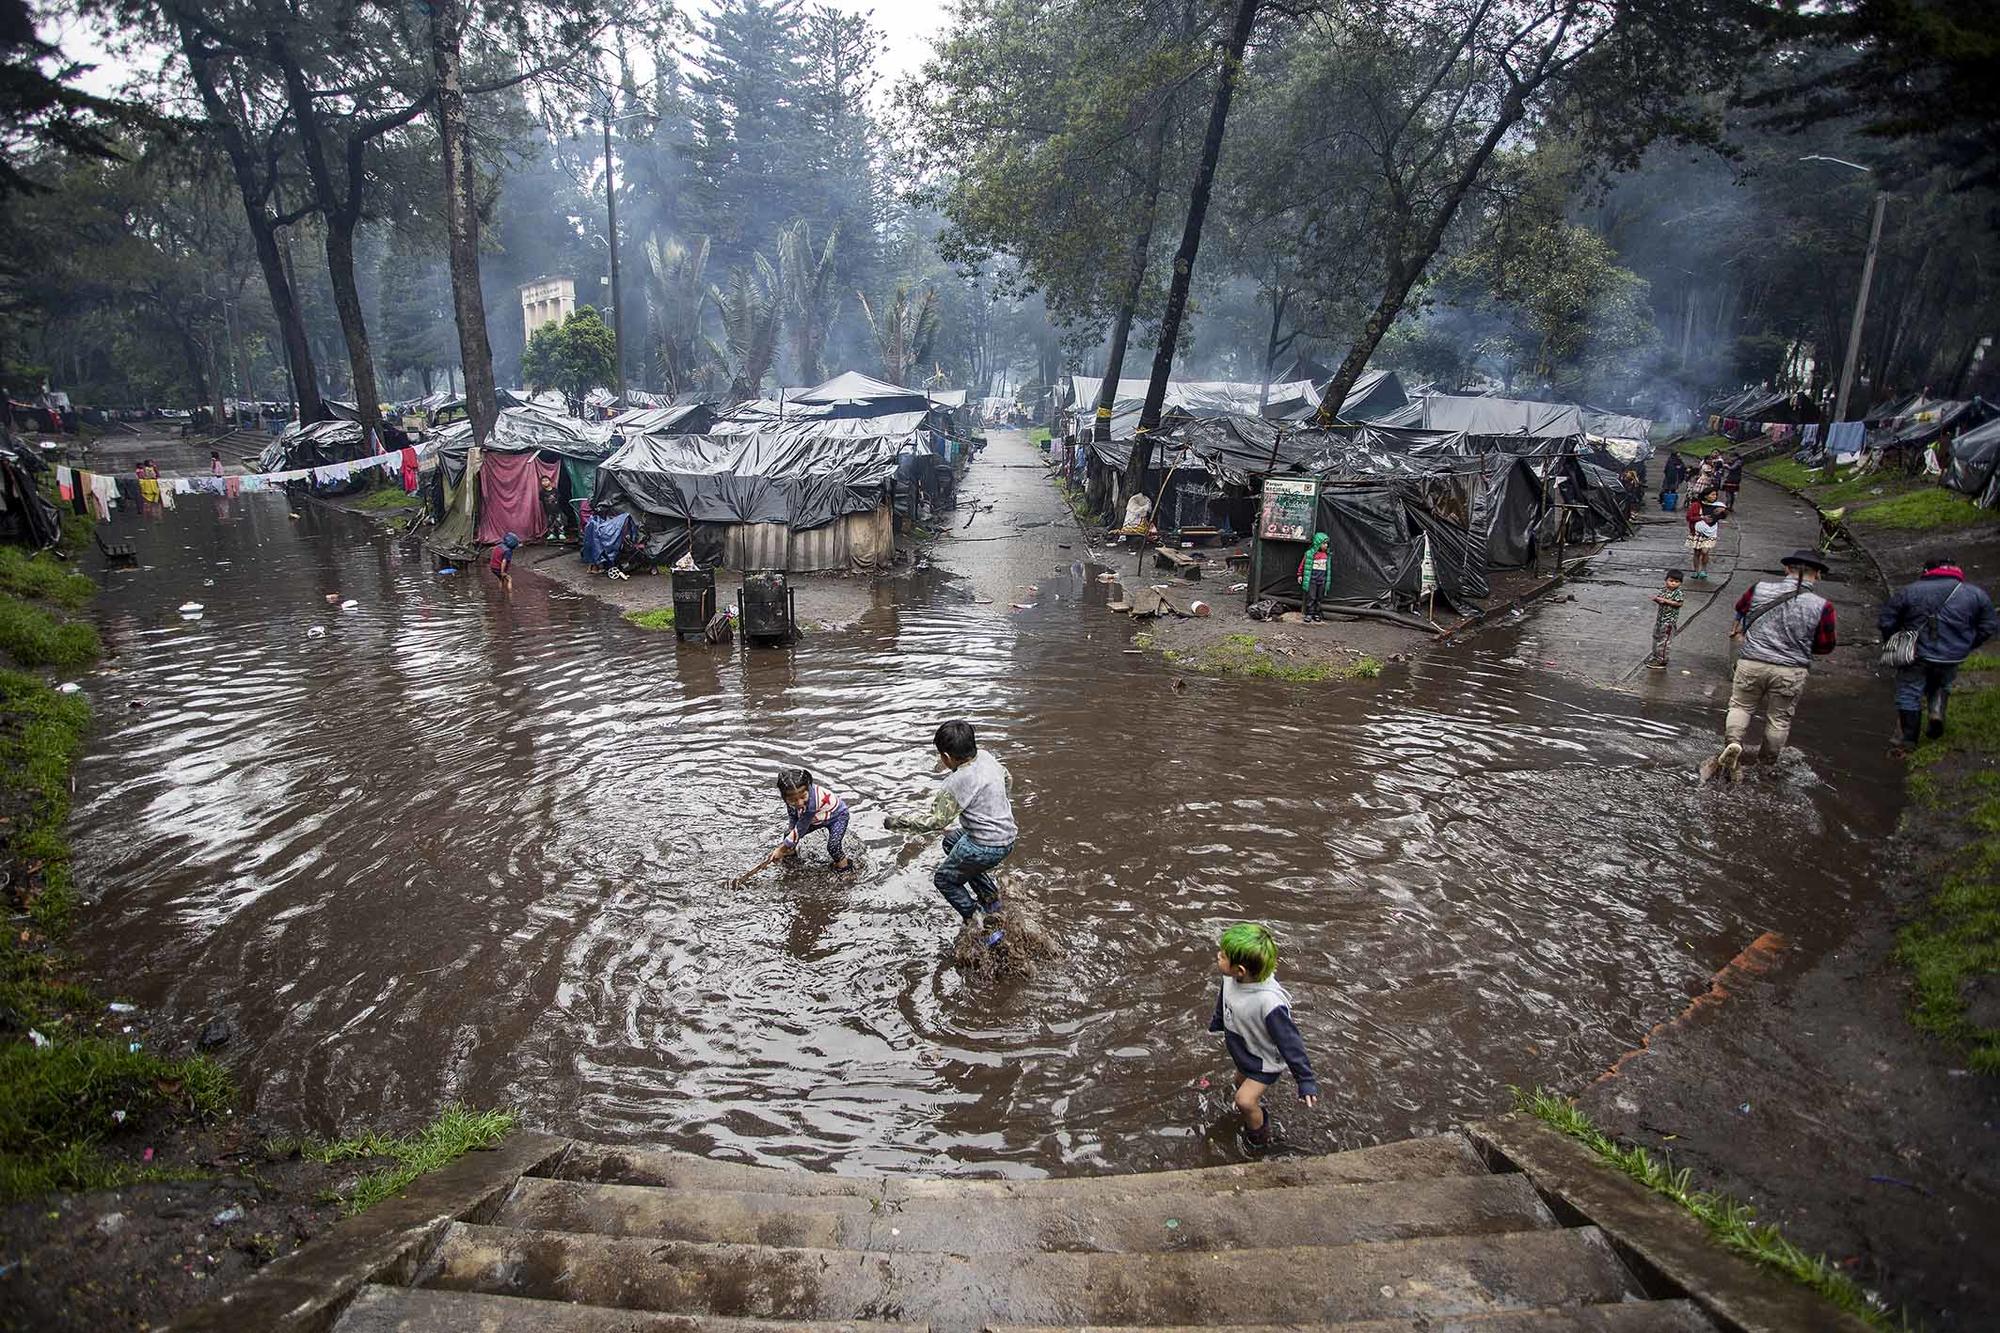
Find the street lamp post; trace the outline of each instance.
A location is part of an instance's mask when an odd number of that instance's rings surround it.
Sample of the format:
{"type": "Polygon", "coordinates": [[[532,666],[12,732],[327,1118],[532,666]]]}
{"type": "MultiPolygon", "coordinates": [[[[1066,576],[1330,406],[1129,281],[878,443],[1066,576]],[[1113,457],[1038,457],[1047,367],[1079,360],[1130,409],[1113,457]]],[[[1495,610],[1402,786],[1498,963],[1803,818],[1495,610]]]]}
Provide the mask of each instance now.
{"type": "MultiPolygon", "coordinates": [[[[1833,417],[1834,422],[1846,421],[1849,399],[1860,351],[1861,335],[1877,257],[1888,192],[1878,189],[1875,194],[1870,232],[1833,417]]],[[[1800,161],[1822,161],[1872,174],[1872,169],[1864,165],[1825,155],[1813,154],[1802,157],[1800,161]]]]}
{"type": "Polygon", "coordinates": [[[607,234],[614,342],[615,390],[620,408],[625,396],[622,330],[622,307],[617,237],[614,170],[612,152],[612,127],[614,118],[608,103],[603,116],[604,155],[608,229],[607,234]]]}

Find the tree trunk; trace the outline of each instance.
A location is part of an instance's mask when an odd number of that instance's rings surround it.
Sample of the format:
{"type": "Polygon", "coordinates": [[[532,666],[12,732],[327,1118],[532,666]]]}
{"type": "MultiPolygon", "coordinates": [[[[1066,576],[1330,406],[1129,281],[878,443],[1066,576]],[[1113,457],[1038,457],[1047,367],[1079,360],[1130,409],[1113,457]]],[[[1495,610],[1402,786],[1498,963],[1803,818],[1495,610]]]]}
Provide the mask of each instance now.
{"type": "Polygon", "coordinates": [[[479,222],[476,169],[470,155],[461,72],[461,32],[463,13],[461,0],[431,0],[431,55],[437,100],[435,106],[445,181],[447,238],[455,317],[459,333],[466,402],[474,436],[465,474],[465,513],[473,513],[480,448],[489,437],[497,419],[497,396],[479,272],[479,222]]]}
{"type": "Polygon", "coordinates": [[[1275,368],[1276,358],[1289,340],[1281,340],[1280,335],[1284,313],[1287,307],[1291,293],[1288,288],[1281,288],[1274,285],[1271,297],[1272,312],[1267,334],[1267,342],[1261,378],[1258,410],[1260,418],[1268,405],[1270,388],[1275,368]]]}
{"type": "Polygon", "coordinates": [[[1396,255],[1390,263],[1384,292],[1325,393],[1316,420],[1321,425],[1332,424],[1347,396],[1406,301],[1409,293],[1439,248],[1450,225],[1493,153],[1526,109],[1523,90],[1517,88],[1504,99],[1495,120],[1475,152],[1452,185],[1413,253],[1396,255]]]}
{"type": "Polygon", "coordinates": [[[1224,52],[1211,112],[1190,194],[1190,202],[1160,327],[1151,377],[1127,468],[1127,494],[1139,492],[1151,450],[1150,434],[1159,426],[1176,347],[1230,108],[1261,0],[1237,0],[1233,25],[1224,52]]]}
{"type": "Polygon", "coordinates": [[[1139,223],[1132,241],[1125,286],[1114,326],[1110,348],[1095,411],[1092,438],[1095,443],[1107,443],[1130,331],[1144,286],[1161,187],[1165,144],[1171,128],[1172,98],[1163,101],[1148,149],[1143,179],[1139,223]]]}
{"type": "Polygon", "coordinates": [[[282,261],[275,222],[268,205],[273,183],[260,181],[257,164],[241,126],[237,124],[220,95],[209,60],[189,24],[179,24],[180,41],[209,122],[223,146],[237,184],[282,343],[302,422],[315,422],[326,418],[302,313],[282,261]]]}
{"type": "MultiPolygon", "coordinates": [[[[353,239],[359,220],[360,181],[349,179],[343,191],[333,179],[326,155],[323,130],[305,74],[282,38],[273,33],[266,42],[273,63],[279,67],[291,106],[313,195],[326,224],[325,251],[336,310],[348,354],[358,417],[365,433],[379,426],[380,397],[373,368],[371,351],[355,270],[353,239]]],[[[359,170],[358,151],[349,155],[350,170],[359,170]]]]}

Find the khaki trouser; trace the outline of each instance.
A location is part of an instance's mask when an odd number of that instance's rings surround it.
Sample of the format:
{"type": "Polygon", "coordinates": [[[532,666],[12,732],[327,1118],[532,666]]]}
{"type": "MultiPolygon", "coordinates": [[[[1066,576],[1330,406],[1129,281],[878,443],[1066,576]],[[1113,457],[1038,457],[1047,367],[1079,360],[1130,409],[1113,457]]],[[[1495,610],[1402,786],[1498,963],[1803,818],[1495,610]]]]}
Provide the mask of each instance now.
{"type": "Polygon", "coordinates": [[[1783,666],[1750,659],[1738,659],[1733,675],[1725,733],[1727,742],[1742,743],[1754,714],[1761,708],[1765,715],[1763,757],[1773,761],[1786,746],[1794,714],[1805,686],[1808,670],[1806,666],[1783,666]]]}

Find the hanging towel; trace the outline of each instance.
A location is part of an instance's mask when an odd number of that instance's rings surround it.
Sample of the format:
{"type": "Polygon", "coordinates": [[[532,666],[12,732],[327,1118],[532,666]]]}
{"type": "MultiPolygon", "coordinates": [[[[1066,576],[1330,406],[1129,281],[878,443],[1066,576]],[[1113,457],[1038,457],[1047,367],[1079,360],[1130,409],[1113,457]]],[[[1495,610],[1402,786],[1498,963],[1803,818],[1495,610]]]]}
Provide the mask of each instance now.
{"type": "Polygon", "coordinates": [[[1837,456],[1850,456],[1861,452],[1865,444],[1865,423],[1859,420],[1831,424],[1827,433],[1827,447],[1837,456]]]}
{"type": "Polygon", "coordinates": [[[1801,432],[1801,448],[1809,448],[1813,446],[1817,439],[1819,428],[1817,423],[1803,425],[1801,432]]]}
{"type": "Polygon", "coordinates": [[[416,449],[406,446],[400,452],[401,482],[406,493],[413,494],[417,491],[419,483],[419,468],[416,449]]]}
{"type": "Polygon", "coordinates": [[[74,473],[72,469],[66,466],[58,465],[56,471],[59,495],[64,502],[72,502],[75,497],[74,473]]]}
{"type": "Polygon", "coordinates": [[[112,507],[119,497],[118,479],[94,473],[91,478],[91,500],[95,515],[101,521],[109,521],[112,507]]]}
{"type": "Polygon", "coordinates": [[[243,478],[236,475],[229,475],[224,477],[225,495],[229,498],[234,498],[241,493],[243,478]]]}
{"type": "Polygon", "coordinates": [[[175,486],[162,482],[156,483],[159,499],[159,503],[163,511],[175,509],[175,486]]]}
{"type": "Polygon", "coordinates": [[[93,490],[94,474],[87,470],[78,469],[76,475],[72,504],[73,512],[82,515],[89,513],[88,499],[93,490]]]}

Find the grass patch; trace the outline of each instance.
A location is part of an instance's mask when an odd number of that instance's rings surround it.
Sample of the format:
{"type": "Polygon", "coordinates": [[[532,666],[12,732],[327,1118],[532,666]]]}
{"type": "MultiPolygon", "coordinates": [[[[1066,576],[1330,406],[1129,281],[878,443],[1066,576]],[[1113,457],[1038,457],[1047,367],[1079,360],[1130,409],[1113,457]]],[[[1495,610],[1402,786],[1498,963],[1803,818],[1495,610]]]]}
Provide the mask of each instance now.
{"type": "Polygon", "coordinates": [[[1055,479],[1056,489],[1080,522],[1088,524],[1098,522],[1098,516],[1090,509],[1086,491],[1063,476],[1058,475],[1055,479]]]}
{"type": "Polygon", "coordinates": [[[1752,1208],[1725,1195],[1693,1189],[1688,1169],[1677,1170],[1658,1161],[1642,1148],[1623,1146],[1602,1131],[1569,1101],[1545,1092],[1527,1094],[1512,1088],[1518,1106],[1569,1138],[1578,1141],[1609,1166],[1680,1206],[1702,1222],[1715,1240],[1729,1250],[1805,1285],[1836,1306],[1878,1328],[1891,1329],[1906,1327],[1824,1256],[1805,1253],[1785,1237],[1776,1226],[1757,1223],[1752,1208]]]}
{"type": "MultiPolygon", "coordinates": [[[[14,894],[46,934],[59,937],[67,927],[76,899],[68,868],[68,846],[65,829],[71,802],[70,773],[82,752],[89,719],[88,705],[80,695],[63,695],[35,677],[18,672],[0,671],[0,811],[8,820],[0,845],[14,870],[14,894]]],[[[3,947],[11,951],[15,943],[10,936],[3,947]]]]}
{"type": "Polygon", "coordinates": [[[1052,438],[1052,429],[1047,426],[1031,427],[1028,432],[1029,441],[1038,446],[1049,444],[1052,438]]]}
{"type": "Polygon", "coordinates": [[[372,1132],[330,1143],[301,1145],[300,1152],[309,1159],[325,1163],[384,1156],[396,1164],[363,1176],[351,1190],[339,1197],[345,1212],[352,1214],[403,1192],[418,1177],[450,1163],[468,1151],[494,1148],[514,1126],[518,1117],[511,1111],[474,1111],[454,1103],[415,1135],[398,1138],[372,1132]]]}
{"type": "Polygon", "coordinates": [[[1808,494],[1822,508],[1868,504],[1913,491],[1925,483],[1904,476],[1877,472],[1837,479],[1831,474],[1825,483],[1814,486],[1808,494]]]}
{"type": "Polygon", "coordinates": [[[398,486],[384,486],[351,498],[346,502],[350,507],[365,510],[398,510],[413,507],[420,503],[419,498],[405,492],[398,486]]]}
{"type": "Polygon", "coordinates": [[[1706,435],[1673,446],[1674,451],[1692,457],[1701,458],[1733,448],[1733,442],[1720,435],[1706,435]]]}
{"type": "Polygon", "coordinates": [[[1794,491],[1802,490],[1823,480],[1822,470],[1810,468],[1790,458],[1780,458],[1755,465],[1751,470],[1754,475],[1794,491]]]}
{"type": "Polygon", "coordinates": [[[203,1058],[167,1061],[117,1040],[82,1036],[39,1048],[25,1041],[0,1048],[0,1200],[9,1202],[59,1188],[84,1189],[190,1173],[130,1167],[106,1160],[97,1150],[97,1144],[120,1124],[114,1113],[124,1111],[128,1120],[158,1109],[199,1119],[212,1119],[228,1111],[235,1092],[220,1067],[203,1058]]]}
{"type": "Polygon", "coordinates": [[[1991,516],[1979,508],[1970,497],[1935,486],[1926,487],[1858,508],[1849,517],[1849,521],[1860,525],[1904,531],[1948,530],[1973,526],[1992,521],[1991,516]]]}
{"type": "Polygon", "coordinates": [[[96,584],[89,578],[73,572],[64,564],[45,554],[30,554],[17,546],[0,546],[0,593],[50,602],[71,609],[82,608],[96,593],[96,584]]]}
{"type": "Polygon", "coordinates": [[[27,667],[76,667],[92,662],[101,654],[101,643],[95,628],[86,623],[61,621],[39,606],[16,597],[0,596],[0,648],[18,664],[27,667]]]}
{"type": "Polygon", "coordinates": [[[666,607],[642,611],[629,611],[624,613],[623,618],[629,623],[639,628],[657,631],[674,629],[677,614],[672,607],[666,607]]]}
{"type": "Polygon", "coordinates": [[[1163,657],[1171,664],[1209,675],[1243,677],[1301,683],[1311,683],[1334,679],[1373,679],[1380,675],[1383,665],[1374,658],[1363,657],[1346,667],[1320,662],[1293,662],[1282,660],[1266,650],[1255,636],[1247,633],[1232,633],[1194,653],[1168,649],[1163,657]]]}
{"type": "MultiPolygon", "coordinates": [[[[1954,694],[1947,735],[1920,747],[1912,760],[1909,787],[1912,798],[1954,820],[1967,836],[1937,869],[1934,888],[1920,916],[1902,929],[1896,956],[1912,972],[1913,990],[1910,1014],[1913,1024],[1964,1051],[1969,1066],[1987,1074],[2000,1074],[2000,1029],[1973,1020],[1968,992],[2000,973],[2000,688],[1985,682],[1954,694]]],[[[1970,658],[1960,672],[1981,677],[2000,669],[2000,657],[1987,652],[1970,658]]]]}

